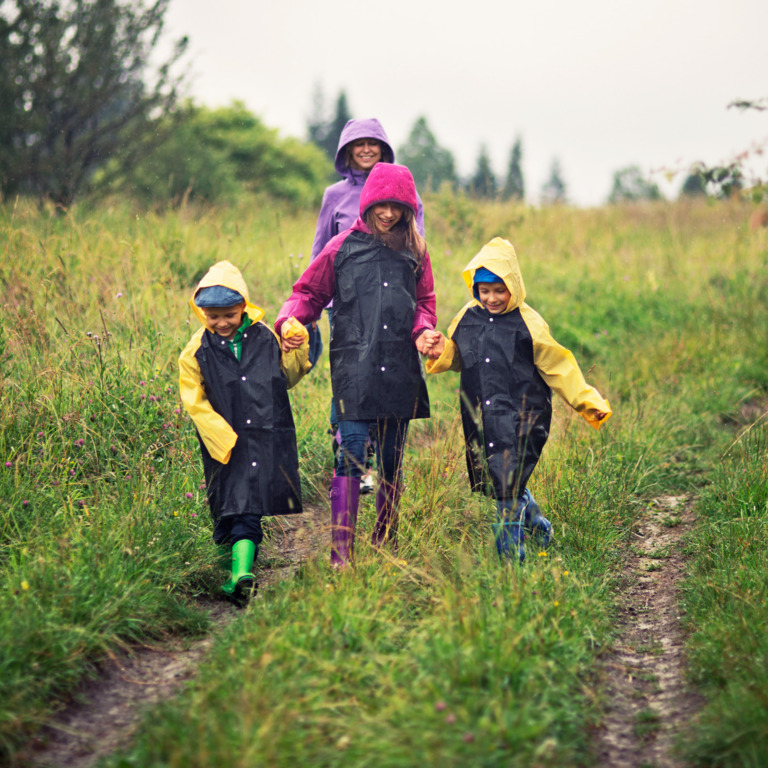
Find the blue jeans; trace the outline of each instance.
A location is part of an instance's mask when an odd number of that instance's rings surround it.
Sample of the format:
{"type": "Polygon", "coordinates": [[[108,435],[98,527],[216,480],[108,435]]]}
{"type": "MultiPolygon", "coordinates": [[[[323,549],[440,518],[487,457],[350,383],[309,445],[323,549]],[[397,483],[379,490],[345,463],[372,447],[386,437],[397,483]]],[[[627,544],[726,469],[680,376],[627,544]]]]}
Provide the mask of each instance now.
{"type": "MultiPolygon", "coordinates": [[[[377,468],[379,477],[394,486],[400,485],[403,453],[408,430],[409,420],[381,419],[376,422],[376,448],[377,468]]],[[[342,421],[338,423],[341,436],[341,445],[339,450],[337,476],[360,478],[364,470],[370,426],[370,421],[342,421]]]]}

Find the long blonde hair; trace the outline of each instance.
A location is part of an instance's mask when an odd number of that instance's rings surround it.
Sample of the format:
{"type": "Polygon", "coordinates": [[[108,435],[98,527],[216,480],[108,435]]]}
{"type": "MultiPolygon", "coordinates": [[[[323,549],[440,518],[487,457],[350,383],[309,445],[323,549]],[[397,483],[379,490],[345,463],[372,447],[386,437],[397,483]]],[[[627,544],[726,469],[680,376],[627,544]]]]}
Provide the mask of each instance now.
{"type": "Polygon", "coordinates": [[[363,220],[375,238],[394,250],[407,250],[415,256],[418,264],[421,264],[427,249],[425,240],[418,231],[415,215],[410,208],[399,203],[391,203],[398,206],[402,213],[401,220],[388,232],[380,232],[377,226],[372,206],[365,212],[363,220]]]}

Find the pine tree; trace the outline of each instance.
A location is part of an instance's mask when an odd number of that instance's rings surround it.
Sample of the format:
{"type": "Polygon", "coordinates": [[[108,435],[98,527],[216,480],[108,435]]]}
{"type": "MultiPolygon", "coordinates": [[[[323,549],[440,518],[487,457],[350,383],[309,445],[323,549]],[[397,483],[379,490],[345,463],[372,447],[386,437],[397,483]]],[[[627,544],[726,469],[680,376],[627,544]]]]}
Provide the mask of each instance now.
{"type": "Polygon", "coordinates": [[[525,196],[524,180],[521,165],[522,152],[521,139],[517,137],[510,153],[510,159],[504,188],[502,194],[503,199],[523,200],[525,196]]]}
{"type": "Polygon", "coordinates": [[[406,143],[399,148],[397,154],[398,161],[408,167],[411,171],[418,188],[425,190],[439,190],[443,184],[449,184],[454,187],[457,183],[454,157],[450,151],[441,147],[437,142],[428,125],[424,116],[418,118],[414,124],[406,143]]]}
{"type": "Polygon", "coordinates": [[[334,161],[341,132],[346,124],[351,118],[344,90],[340,92],[336,102],[335,113],[332,119],[327,120],[322,87],[318,82],[315,87],[313,95],[313,111],[307,123],[307,134],[310,141],[322,149],[332,162],[334,161]]]}
{"type": "Polygon", "coordinates": [[[472,177],[469,184],[469,193],[474,197],[490,199],[495,197],[497,191],[496,180],[491,167],[486,146],[482,145],[479,154],[475,173],[472,177]]]}
{"type": "Polygon", "coordinates": [[[559,204],[567,202],[566,186],[562,176],[559,160],[555,158],[552,163],[549,180],[542,186],[541,197],[543,204],[559,204]]]}

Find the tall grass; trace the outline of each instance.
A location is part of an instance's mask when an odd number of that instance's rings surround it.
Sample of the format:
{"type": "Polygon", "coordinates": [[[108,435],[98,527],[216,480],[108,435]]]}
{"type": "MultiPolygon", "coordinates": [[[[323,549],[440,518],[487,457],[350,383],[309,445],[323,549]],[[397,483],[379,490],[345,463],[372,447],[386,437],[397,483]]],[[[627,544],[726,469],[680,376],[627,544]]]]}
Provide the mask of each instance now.
{"type": "MultiPolygon", "coordinates": [[[[700,492],[706,519],[708,493],[732,441],[742,405],[768,389],[766,242],[746,230],[747,211],[738,205],[656,205],[583,211],[485,204],[438,194],[425,201],[441,329],[468,298],[459,271],[483,243],[499,233],[516,244],[531,304],[547,319],[555,337],[574,351],[589,379],[610,399],[616,414],[598,434],[557,401],[550,441],[531,485],[555,527],[556,541],[545,556],[531,548],[524,569],[499,567],[489,529],[490,502],[468,492],[457,410],[457,377],[449,374],[429,379],[433,418],[413,424],[409,437],[399,556],[371,551],[372,501],[363,501],[355,570],[331,573],[325,551],[312,555],[295,577],[269,588],[233,622],[184,696],[154,712],[132,751],[106,762],[115,765],[590,765],[590,729],[601,721],[602,692],[592,664],[611,643],[614,592],[632,525],[650,496],[682,489],[700,492]]],[[[271,320],[306,262],[315,217],[269,207],[143,215],[116,206],[52,219],[19,205],[0,209],[2,320],[0,327],[0,481],[1,749],[8,757],[111,649],[146,637],[204,631],[206,621],[193,596],[215,591],[221,579],[209,533],[196,439],[176,397],[176,355],[196,327],[186,302],[197,279],[216,259],[228,258],[243,270],[254,300],[271,320]]],[[[326,356],[292,393],[306,501],[322,504],[331,460],[326,428],[330,389],[326,356]]],[[[706,552],[707,585],[724,578],[733,553],[692,538],[691,556],[706,552]]],[[[712,673],[716,662],[695,649],[693,672],[715,702],[725,684],[712,673]]],[[[725,607],[714,649],[742,620],[725,607]]],[[[698,755],[721,755],[722,743],[693,734],[698,755]]],[[[698,639],[708,611],[691,607],[691,630],[698,639]]],[[[744,738],[744,752],[754,747],[766,720],[760,718],[744,738]]],[[[756,552],[748,564],[765,584],[767,567],[756,552]]],[[[749,540],[762,533],[763,516],[750,514],[749,540]]],[[[739,474],[730,474],[734,497],[746,487],[739,474]]],[[[743,673],[746,656],[735,653],[734,675],[743,673]]],[[[691,594],[706,599],[693,573],[691,594]]],[[[740,507],[716,507],[730,520],[740,507]]],[[[766,609],[753,599],[756,624],[766,609]]],[[[765,459],[763,442],[751,454],[765,459]]]]}

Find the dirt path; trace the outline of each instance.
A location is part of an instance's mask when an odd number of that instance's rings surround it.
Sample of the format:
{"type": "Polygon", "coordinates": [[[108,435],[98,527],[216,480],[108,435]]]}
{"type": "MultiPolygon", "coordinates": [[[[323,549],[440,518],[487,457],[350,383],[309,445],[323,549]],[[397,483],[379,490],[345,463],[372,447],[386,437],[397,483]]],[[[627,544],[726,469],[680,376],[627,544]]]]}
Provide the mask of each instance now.
{"type": "MultiPolygon", "coordinates": [[[[700,706],[696,697],[686,688],[682,673],[684,661],[677,603],[677,583],[682,570],[681,539],[694,520],[686,497],[661,497],[648,511],[645,523],[635,532],[636,548],[630,560],[625,589],[618,599],[622,606],[619,633],[614,652],[603,661],[610,704],[599,737],[599,768],[679,768],[672,751],[674,736],[700,706]]],[[[224,601],[206,599],[200,601],[212,618],[212,632],[204,638],[191,642],[177,639],[160,645],[136,647],[129,654],[113,655],[99,679],[84,684],[75,694],[73,704],[56,716],[22,754],[17,755],[18,765],[33,768],[90,768],[102,757],[129,746],[144,712],[156,703],[173,697],[189,681],[219,632],[242,614],[224,601]]],[[[258,574],[261,586],[289,576],[312,552],[327,551],[329,536],[325,505],[318,504],[299,518],[286,518],[263,548],[260,557],[270,565],[258,574]]]]}
{"type": "MultiPolygon", "coordinates": [[[[151,646],[139,646],[124,654],[113,654],[103,668],[100,678],[85,683],[74,693],[72,704],[50,721],[25,750],[16,756],[17,765],[32,768],[90,768],[102,757],[128,747],[145,711],[152,706],[177,694],[185,683],[191,679],[204,656],[222,630],[242,613],[225,601],[205,598],[197,601],[211,616],[212,630],[206,637],[193,641],[177,639],[151,646]]],[[[265,586],[289,575],[313,552],[328,550],[329,535],[324,504],[309,507],[301,517],[281,519],[274,527],[275,533],[263,546],[260,558],[271,564],[258,572],[260,586],[265,586]]]]}
{"type": "Polygon", "coordinates": [[[665,496],[655,500],[644,521],[634,533],[635,545],[623,591],[617,598],[621,607],[617,641],[613,653],[603,661],[603,671],[608,681],[609,707],[599,737],[599,768],[678,768],[685,765],[676,758],[673,749],[675,737],[700,707],[700,700],[686,685],[683,674],[684,664],[683,644],[678,603],[678,583],[683,569],[682,539],[694,521],[688,497],[665,496]]]}

